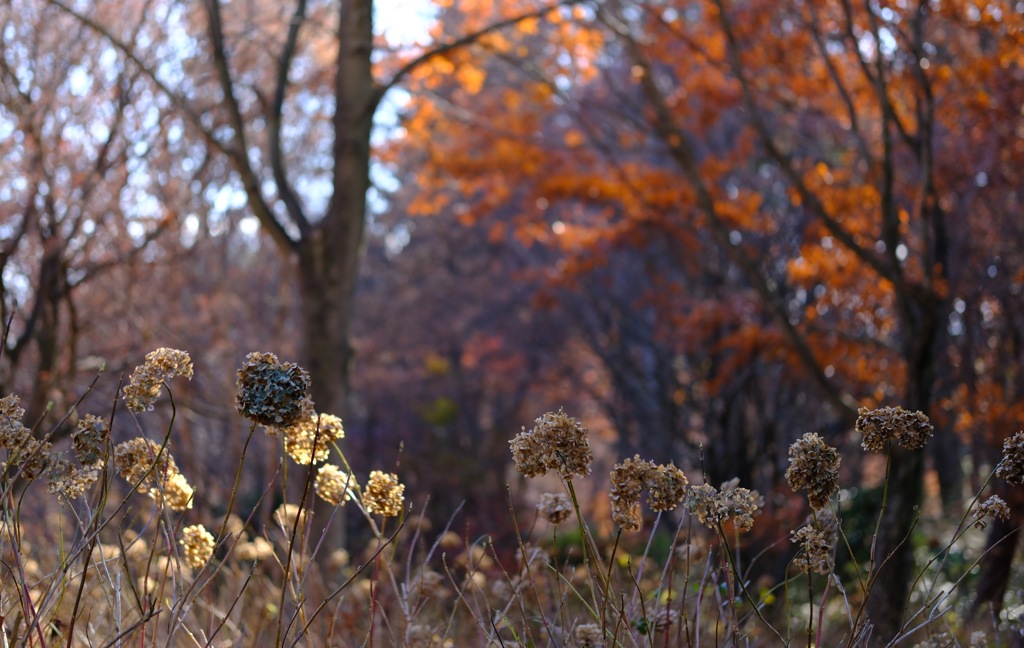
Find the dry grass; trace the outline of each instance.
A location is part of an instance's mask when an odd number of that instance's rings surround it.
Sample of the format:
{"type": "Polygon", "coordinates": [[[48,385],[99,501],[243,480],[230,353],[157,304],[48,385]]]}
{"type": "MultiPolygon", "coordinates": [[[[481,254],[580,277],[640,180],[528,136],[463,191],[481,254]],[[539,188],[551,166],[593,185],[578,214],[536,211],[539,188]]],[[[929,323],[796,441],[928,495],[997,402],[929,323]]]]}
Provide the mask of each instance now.
{"type": "MultiPolygon", "coordinates": [[[[173,460],[175,418],[161,434],[145,435],[147,408],[164,394],[174,403],[168,382],[193,371],[186,353],[163,349],[150,354],[121,394],[137,417],[141,439],[113,445],[102,418],[84,416],[67,454],[56,454],[45,435],[25,428],[15,396],[0,401],[0,444],[8,453],[0,485],[0,611],[5,646],[552,646],[873,645],[871,624],[862,607],[883,556],[857,563],[837,498],[839,453],[815,435],[806,435],[791,448],[790,485],[808,493],[814,513],[805,525],[770,544],[761,555],[748,555],[748,538],[764,504],[761,495],[732,482],[717,487],[687,478],[680,469],[635,457],[617,464],[610,475],[614,532],[603,533],[582,515],[575,485],[590,477],[591,453],[585,428],[563,412],[545,414],[510,442],[517,470],[530,477],[556,473],[563,490],[543,496],[534,514],[508,509],[518,536],[514,546],[495,547],[488,536],[471,538],[408,508],[399,475],[347,464],[340,420],[314,412],[305,372],[268,354],[252,354],[239,374],[238,410],[252,420],[249,440],[260,425],[281,438],[282,477],[267,486],[261,502],[293,494],[264,528],[234,512],[237,487],[247,463],[243,450],[226,515],[207,528],[197,523],[195,505],[204,490],[199,476],[184,475],[173,460]],[[334,524],[345,505],[361,512],[369,542],[343,549],[328,548],[322,523],[334,524]],[[782,573],[779,582],[751,581],[753,573],[782,573]],[[765,561],[789,561],[785,569],[755,570],[765,561]],[[654,519],[638,534],[646,507],[654,519]]],[[[943,544],[920,556],[921,571],[904,616],[904,630],[891,645],[994,645],[1020,630],[1013,614],[972,625],[963,620],[969,597],[963,586],[981,555],[979,526],[1008,512],[1000,499],[973,497],[943,544]]],[[[931,432],[926,418],[894,408],[863,413],[857,426],[867,449],[887,454],[894,443],[920,449],[931,432]]],[[[1005,457],[993,474],[1019,485],[1024,458],[1024,435],[1007,440],[1005,457]]]]}

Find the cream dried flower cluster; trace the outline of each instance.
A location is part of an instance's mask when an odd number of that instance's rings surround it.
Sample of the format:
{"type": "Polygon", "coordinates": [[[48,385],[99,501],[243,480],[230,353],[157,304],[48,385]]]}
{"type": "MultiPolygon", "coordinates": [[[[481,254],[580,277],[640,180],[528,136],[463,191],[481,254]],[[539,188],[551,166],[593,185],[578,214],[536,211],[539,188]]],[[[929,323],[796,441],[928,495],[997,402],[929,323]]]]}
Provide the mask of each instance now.
{"type": "Polygon", "coordinates": [[[789,449],[790,466],[784,475],[793,491],[808,490],[808,499],[813,510],[820,510],[824,508],[839,488],[838,484],[840,460],[838,449],[828,445],[815,433],[808,433],[792,444],[789,449]]]}
{"type": "MultiPolygon", "coordinates": [[[[344,438],[344,431],[340,417],[328,414],[318,414],[310,407],[294,423],[282,430],[285,451],[297,464],[306,465],[321,463],[328,460],[332,443],[344,438]]],[[[311,403],[307,398],[307,402],[311,407],[311,403]]]]}
{"type": "Polygon", "coordinates": [[[567,480],[573,476],[585,477],[590,474],[593,455],[589,444],[587,429],[575,419],[560,410],[556,413],[550,412],[536,419],[534,427],[529,432],[525,428],[510,441],[510,445],[516,470],[527,477],[536,477],[554,470],[567,480]]]}
{"type": "Polygon", "coordinates": [[[314,485],[314,490],[319,497],[335,506],[342,505],[352,499],[353,489],[358,487],[354,479],[335,465],[325,464],[318,471],[314,485]]]}
{"type": "Polygon", "coordinates": [[[287,428],[312,408],[306,402],[310,384],[309,374],[295,363],[281,363],[275,354],[254,352],[248,354],[242,368],[237,371],[237,388],[236,406],[238,412],[255,423],[268,427],[287,428]]]}
{"type": "Polygon", "coordinates": [[[579,648],[604,648],[605,644],[601,626],[597,624],[580,624],[575,628],[574,637],[579,648]]]}
{"type": "Polygon", "coordinates": [[[114,452],[114,464],[120,475],[133,485],[138,484],[138,491],[148,495],[160,504],[165,504],[174,511],[182,511],[192,508],[194,490],[179,470],[169,450],[150,440],[140,437],[116,445],[114,452]]]}
{"type": "Polygon", "coordinates": [[[706,483],[699,486],[688,487],[685,505],[690,512],[696,516],[699,522],[712,529],[717,529],[720,524],[730,520],[742,531],[749,531],[753,525],[753,517],[763,505],[763,497],[756,491],[736,486],[735,480],[724,484],[720,490],[706,483]]]}
{"type": "Polygon", "coordinates": [[[1016,486],[1024,484],[1024,430],[1004,440],[1003,449],[1003,456],[996,469],[995,475],[1016,486]]]}
{"type": "Polygon", "coordinates": [[[198,569],[204,566],[212,556],[215,545],[214,537],[206,529],[203,525],[199,524],[183,528],[182,538],[179,542],[183,550],[185,564],[194,569],[198,569]]]}
{"type": "Polygon", "coordinates": [[[879,409],[871,410],[860,408],[855,428],[862,436],[862,446],[865,451],[874,452],[885,452],[890,442],[895,442],[900,446],[909,450],[916,450],[922,448],[933,433],[933,427],[926,415],[918,411],[907,411],[900,407],[884,407],[879,409]]]}
{"type": "Polygon", "coordinates": [[[134,370],[129,379],[129,384],[122,389],[122,397],[129,409],[137,413],[152,409],[154,401],[159,397],[161,385],[178,375],[191,379],[193,375],[193,367],[189,354],[184,351],[162,347],[147,354],[145,362],[134,370]]]}
{"type": "Polygon", "coordinates": [[[540,516],[551,524],[560,524],[570,517],[573,511],[572,501],[565,493],[544,493],[540,495],[540,500],[536,507],[540,516]]]}
{"type": "Polygon", "coordinates": [[[373,470],[370,474],[362,496],[362,502],[367,512],[381,515],[385,517],[395,517],[401,514],[404,500],[404,493],[405,485],[399,482],[396,474],[373,470]]]}

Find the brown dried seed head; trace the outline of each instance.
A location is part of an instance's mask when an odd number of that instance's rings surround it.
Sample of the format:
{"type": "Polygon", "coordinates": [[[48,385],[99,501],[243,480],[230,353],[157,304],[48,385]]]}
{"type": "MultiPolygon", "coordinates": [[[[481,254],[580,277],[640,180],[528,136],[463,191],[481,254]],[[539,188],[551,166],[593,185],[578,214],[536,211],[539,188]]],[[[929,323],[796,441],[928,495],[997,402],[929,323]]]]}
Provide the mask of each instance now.
{"type": "Polygon", "coordinates": [[[182,376],[191,379],[193,375],[193,367],[189,354],[184,351],[162,347],[147,354],[145,362],[134,370],[129,379],[129,384],[122,389],[122,396],[128,408],[137,413],[152,409],[154,403],[159,394],[162,385],[176,376],[182,376]]]}
{"type": "Polygon", "coordinates": [[[1024,485],[1024,432],[1019,432],[1003,441],[1003,456],[997,467],[995,475],[1014,485],[1024,485]]]}
{"type": "Polygon", "coordinates": [[[789,449],[790,465],[785,474],[788,483],[794,491],[807,490],[811,507],[816,511],[825,508],[833,495],[838,491],[838,484],[840,460],[838,450],[828,445],[815,433],[808,433],[792,444],[789,449]]]}
{"type": "Polygon", "coordinates": [[[364,491],[362,500],[367,512],[374,513],[387,517],[395,517],[401,514],[404,500],[404,492],[405,486],[398,481],[397,475],[375,470],[371,472],[364,491]]]}
{"type": "Polygon", "coordinates": [[[561,476],[567,479],[576,476],[584,477],[590,474],[593,455],[589,445],[587,429],[576,420],[560,410],[556,413],[550,412],[536,419],[534,428],[529,431],[525,429],[513,438],[510,443],[516,470],[527,477],[543,475],[552,470],[558,471],[561,476]]]}
{"type": "Polygon", "coordinates": [[[183,537],[180,543],[183,549],[185,563],[190,567],[198,569],[204,566],[211,558],[215,545],[214,537],[200,523],[183,529],[183,537]]]}

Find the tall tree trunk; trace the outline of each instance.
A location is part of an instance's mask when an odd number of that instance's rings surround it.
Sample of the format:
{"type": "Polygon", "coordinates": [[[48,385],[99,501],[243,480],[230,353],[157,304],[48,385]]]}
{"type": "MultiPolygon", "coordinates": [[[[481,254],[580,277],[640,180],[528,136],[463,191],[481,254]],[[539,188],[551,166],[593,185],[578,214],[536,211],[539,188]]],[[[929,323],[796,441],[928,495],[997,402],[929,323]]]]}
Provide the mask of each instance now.
{"type": "MultiPolygon", "coordinates": [[[[887,506],[883,513],[874,554],[877,573],[867,604],[868,618],[875,625],[874,637],[885,643],[900,631],[915,571],[910,537],[919,515],[918,507],[922,500],[924,471],[926,454],[924,450],[908,451],[893,445],[887,481],[887,506]]],[[[904,317],[905,333],[904,355],[907,371],[907,386],[902,405],[905,409],[929,414],[937,353],[938,332],[942,303],[939,299],[926,298],[913,304],[904,317]]]]}
{"type": "MultiPolygon", "coordinates": [[[[350,331],[362,248],[366,214],[366,194],[369,187],[370,150],[375,87],[371,72],[372,30],[372,0],[346,0],[341,3],[338,36],[339,46],[335,85],[333,194],[323,218],[298,244],[298,274],[303,314],[305,356],[304,365],[312,379],[312,396],[318,412],[334,414],[344,418],[348,415],[349,381],[353,352],[350,342],[350,331]]],[[[336,519],[331,523],[328,543],[322,557],[344,542],[344,519],[336,519]]],[[[320,505],[314,518],[315,539],[329,521],[331,509],[320,505]]]]}

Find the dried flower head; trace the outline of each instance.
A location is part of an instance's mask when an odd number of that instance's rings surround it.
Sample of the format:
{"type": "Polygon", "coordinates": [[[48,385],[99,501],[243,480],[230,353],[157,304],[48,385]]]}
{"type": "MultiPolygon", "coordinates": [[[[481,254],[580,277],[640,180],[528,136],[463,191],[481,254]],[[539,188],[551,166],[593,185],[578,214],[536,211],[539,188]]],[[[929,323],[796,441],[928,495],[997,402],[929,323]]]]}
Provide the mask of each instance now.
{"type": "Polygon", "coordinates": [[[150,440],[140,437],[116,445],[114,452],[114,464],[121,476],[133,485],[138,484],[138,492],[148,495],[160,504],[166,504],[174,510],[182,511],[191,508],[193,489],[181,474],[169,450],[150,440]]]}
{"type": "Polygon", "coordinates": [[[448,587],[448,579],[443,575],[425,566],[407,585],[407,592],[415,598],[421,600],[428,599],[443,599],[450,595],[451,591],[448,587]]]}
{"type": "Polygon", "coordinates": [[[20,407],[20,399],[17,395],[11,394],[0,399],[0,427],[6,427],[10,425],[16,424],[20,425],[25,413],[24,409],[20,407]]]}
{"type": "Polygon", "coordinates": [[[790,466],[784,475],[793,491],[807,490],[811,509],[818,510],[825,508],[833,495],[838,491],[838,483],[840,460],[838,450],[828,445],[815,433],[807,433],[789,447],[790,466]]]}
{"type": "Polygon", "coordinates": [[[684,499],[688,480],[682,470],[671,463],[667,465],[659,465],[653,469],[648,471],[645,484],[648,490],[648,504],[653,512],[673,511],[684,499]]]}
{"type": "Polygon", "coordinates": [[[1024,430],[1004,440],[1003,449],[1003,456],[996,469],[995,475],[1014,485],[1024,485],[1024,430]]]}
{"type": "Polygon", "coordinates": [[[569,497],[563,493],[544,493],[540,495],[540,500],[536,507],[541,517],[552,524],[559,524],[569,518],[573,511],[572,503],[569,497]]]}
{"type": "Polygon", "coordinates": [[[73,467],[64,457],[55,457],[51,461],[47,471],[47,488],[49,492],[67,501],[71,501],[83,495],[88,488],[97,481],[103,466],[99,463],[85,466],[81,468],[73,467]]]}
{"type": "Polygon", "coordinates": [[[663,607],[659,606],[652,610],[647,617],[643,617],[634,622],[634,627],[642,634],[653,634],[657,632],[665,632],[673,625],[677,623],[679,618],[679,611],[673,608],[663,607]]]}
{"type": "Polygon", "coordinates": [[[600,624],[580,624],[575,628],[574,635],[576,645],[580,648],[603,648],[605,643],[600,624]]]}
{"type": "Polygon", "coordinates": [[[657,468],[653,462],[641,459],[639,455],[635,455],[632,459],[626,459],[621,463],[614,465],[610,473],[610,485],[609,496],[611,503],[611,514],[613,521],[626,531],[634,531],[640,529],[642,523],[640,507],[640,497],[649,473],[657,468]]]}
{"type": "Polygon", "coordinates": [[[706,543],[698,537],[694,537],[690,541],[679,544],[675,551],[677,561],[681,562],[684,569],[687,564],[692,567],[702,562],[708,555],[708,547],[706,543]]]}
{"type": "Polygon", "coordinates": [[[833,569],[832,558],[832,552],[836,538],[835,534],[829,534],[827,529],[818,527],[813,524],[809,524],[791,532],[791,541],[800,546],[800,551],[793,561],[793,565],[803,573],[829,574],[833,569]]]}
{"type": "Polygon", "coordinates": [[[733,483],[725,483],[721,492],[708,484],[697,486],[690,486],[687,490],[685,505],[690,512],[697,516],[699,522],[715,530],[722,522],[732,519],[737,528],[745,532],[752,528],[754,515],[763,504],[763,497],[756,491],[734,486],[733,483]]]}
{"type": "Polygon", "coordinates": [[[185,511],[193,508],[194,489],[182,474],[176,473],[168,477],[163,486],[164,501],[170,509],[177,511],[185,511]]]}
{"type": "Polygon", "coordinates": [[[405,486],[398,481],[397,475],[375,470],[370,473],[363,495],[363,503],[367,512],[379,514],[385,517],[395,517],[401,514],[404,500],[404,492],[405,486]]]}
{"type": "Polygon", "coordinates": [[[356,485],[355,480],[336,466],[329,464],[324,464],[318,471],[314,485],[315,492],[319,497],[335,506],[342,505],[352,498],[352,490],[356,485]]]}
{"type": "Polygon", "coordinates": [[[282,527],[286,532],[290,532],[295,526],[298,521],[300,527],[305,525],[308,520],[308,511],[304,508],[300,509],[299,505],[288,503],[284,503],[275,510],[273,516],[278,525],[282,527]]]}
{"type": "Polygon", "coordinates": [[[974,526],[978,529],[982,530],[986,528],[988,520],[998,518],[1005,521],[1009,519],[1010,515],[1010,509],[1006,502],[998,496],[994,495],[979,505],[975,513],[975,519],[974,526]]]}
{"type": "Polygon", "coordinates": [[[184,554],[184,561],[191,568],[198,569],[204,566],[212,556],[215,544],[214,538],[201,523],[183,528],[183,537],[180,541],[184,554]]]}
{"type": "Polygon", "coordinates": [[[16,471],[25,479],[32,480],[46,473],[52,460],[51,453],[52,445],[48,442],[40,441],[32,437],[27,429],[26,435],[18,446],[11,447],[7,464],[9,470],[16,471]]]}
{"type": "Polygon", "coordinates": [[[294,423],[283,430],[285,452],[297,463],[304,465],[323,462],[329,459],[331,444],[345,437],[340,417],[328,414],[317,415],[311,408],[294,423]]]}
{"type": "Polygon", "coordinates": [[[87,414],[80,419],[75,432],[71,436],[73,448],[80,462],[84,465],[89,465],[103,462],[106,445],[109,439],[109,427],[104,419],[91,414],[87,414]]]}
{"type": "Polygon", "coordinates": [[[570,478],[574,475],[584,477],[590,474],[593,455],[589,445],[587,429],[576,420],[560,410],[556,413],[550,412],[536,419],[534,428],[528,432],[525,428],[513,438],[510,443],[516,470],[525,476],[532,477],[543,475],[552,470],[557,470],[562,477],[570,478]]]}
{"type": "Polygon", "coordinates": [[[311,381],[307,372],[294,363],[280,363],[275,354],[254,352],[247,355],[242,367],[237,373],[237,388],[236,406],[239,413],[258,424],[270,427],[287,427],[296,422],[308,407],[305,402],[311,381]]]}
{"type": "Polygon", "coordinates": [[[933,427],[926,415],[918,411],[907,411],[900,407],[885,407],[874,410],[860,407],[855,428],[862,436],[862,447],[865,451],[884,452],[889,442],[894,441],[903,448],[913,450],[922,448],[933,433],[933,427]]]}
{"type": "Polygon", "coordinates": [[[13,449],[20,448],[31,435],[30,430],[23,425],[24,409],[19,406],[20,400],[18,396],[12,394],[0,399],[0,448],[13,449]]]}
{"type": "Polygon", "coordinates": [[[159,395],[161,386],[167,381],[178,375],[191,379],[193,375],[193,367],[189,354],[184,351],[162,347],[147,354],[144,364],[136,367],[129,379],[129,384],[122,389],[122,397],[130,410],[137,413],[152,409],[154,402],[159,395]]]}
{"type": "Polygon", "coordinates": [[[234,549],[231,555],[237,560],[245,562],[249,562],[267,560],[274,556],[273,545],[262,537],[257,536],[252,542],[240,542],[234,549]]]}

